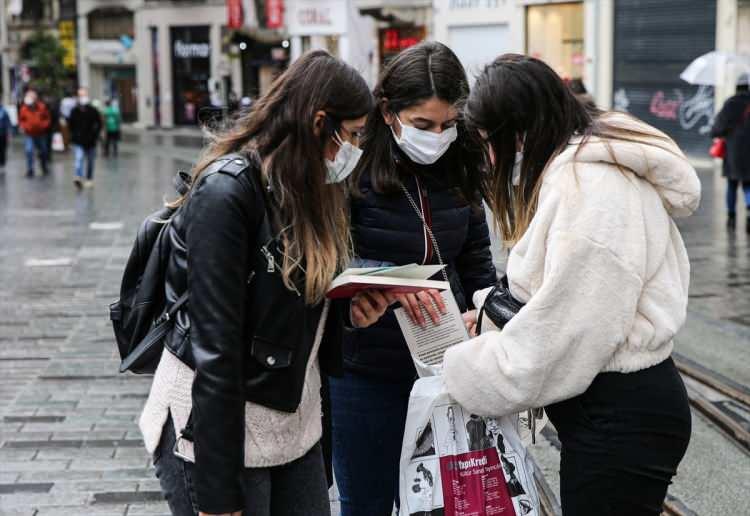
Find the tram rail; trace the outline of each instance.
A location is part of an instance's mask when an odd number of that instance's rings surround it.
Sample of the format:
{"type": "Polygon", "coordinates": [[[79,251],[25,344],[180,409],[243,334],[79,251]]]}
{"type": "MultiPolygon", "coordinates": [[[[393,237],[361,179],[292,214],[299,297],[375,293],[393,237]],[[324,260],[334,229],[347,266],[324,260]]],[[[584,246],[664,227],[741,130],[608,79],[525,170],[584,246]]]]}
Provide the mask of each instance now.
{"type": "Polygon", "coordinates": [[[675,352],[673,359],[684,380],[691,406],[702,414],[724,434],[732,442],[746,454],[750,455],[750,389],[675,352]]]}

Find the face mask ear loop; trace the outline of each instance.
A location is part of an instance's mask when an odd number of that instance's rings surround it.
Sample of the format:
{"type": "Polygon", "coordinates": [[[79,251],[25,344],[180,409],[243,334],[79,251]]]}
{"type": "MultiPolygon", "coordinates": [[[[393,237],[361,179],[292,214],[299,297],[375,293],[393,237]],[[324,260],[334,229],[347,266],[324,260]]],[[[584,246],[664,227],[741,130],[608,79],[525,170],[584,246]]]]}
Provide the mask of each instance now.
{"type": "MultiPolygon", "coordinates": [[[[394,113],[395,120],[398,121],[400,128],[401,132],[401,136],[397,136],[398,140],[402,140],[404,136],[403,137],[404,128],[404,124],[400,119],[397,113],[394,113]]],[[[391,129],[394,134],[395,137],[396,135],[395,130],[391,129]]]]}
{"type": "Polygon", "coordinates": [[[338,130],[334,130],[332,137],[332,139],[336,145],[340,148],[344,145],[344,141],[342,137],[339,135],[338,130]]]}

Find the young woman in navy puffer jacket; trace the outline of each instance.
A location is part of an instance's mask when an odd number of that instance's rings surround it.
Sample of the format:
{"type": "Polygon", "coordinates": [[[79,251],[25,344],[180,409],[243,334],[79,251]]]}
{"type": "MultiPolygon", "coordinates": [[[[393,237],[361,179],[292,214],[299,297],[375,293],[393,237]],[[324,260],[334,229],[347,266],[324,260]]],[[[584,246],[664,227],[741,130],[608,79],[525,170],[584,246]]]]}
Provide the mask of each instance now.
{"type": "MultiPolygon", "coordinates": [[[[453,52],[441,43],[429,42],[405,50],[387,66],[375,91],[377,106],[368,118],[362,146],[364,152],[354,176],[351,206],[352,228],[357,266],[428,264],[445,263],[454,296],[462,311],[470,308],[473,292],[491,285],[497,280],[489,247],[489,233],[479,191],[479,175],[484,165],[478,140],[467,132],[459,117],[459,104],[469,91],[468,83],[462,66],[453,52]]],[[[367,329],[347,328],[344,346],[346,376],[330,379],[333,426],[334,469],[341,496],[342,516],[390,516],[398,490],[398,464],[410,391],[417,373],[391,308],[380,321],[367,329]]],[[[416,323],[422,317],[418,305],[423,304],[437,319],[440,315],[439,294],[434,291],[399,298],[416,323]]]]}

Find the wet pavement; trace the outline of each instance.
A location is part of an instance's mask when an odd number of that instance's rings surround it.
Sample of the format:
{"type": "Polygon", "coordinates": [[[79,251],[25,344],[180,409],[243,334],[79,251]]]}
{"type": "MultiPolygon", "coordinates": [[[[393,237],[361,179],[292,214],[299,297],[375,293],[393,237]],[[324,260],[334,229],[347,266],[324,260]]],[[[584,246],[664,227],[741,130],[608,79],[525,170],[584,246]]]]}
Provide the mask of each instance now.
{"type": "MultiPolygon", "coordinates": [[[[57,155],[49,177],[25,179],[21,150],[14,144],[5,176],[0,175],[0,415],[0,515],[32,516],[92,514],[127,516],[168,514],[137,427],[137,418],[150,386],[150,377],[117,374],[116,352],[108,319],[107,305],[117,297],[119,281],[136,229],[146,215],[159,207],[165,196],[172,196],[171,178],[178,169],[187,169],[197,156],[200,134],[155,134],[129,133],[116,160],[99,160],[95,188],[78,192],[72,184],[72,157],[57,155]]],[[[723,213],[723,182],[713,170],[701,170],[705,201],[697,215],[680,223],[693,264],[689,321],[677,340],[677,349],[683,354],[745,385],[750,385],[750,238],[745,234],[744,214],[735,234],[725,231],[723,213]]],[[[746,507],[750,462],[696,414],[694,440],[671,491],[698,514],[741,514],[746,507]]],[[[533,451],[555,484],[556,450],[544,440],[533,451]]]]}

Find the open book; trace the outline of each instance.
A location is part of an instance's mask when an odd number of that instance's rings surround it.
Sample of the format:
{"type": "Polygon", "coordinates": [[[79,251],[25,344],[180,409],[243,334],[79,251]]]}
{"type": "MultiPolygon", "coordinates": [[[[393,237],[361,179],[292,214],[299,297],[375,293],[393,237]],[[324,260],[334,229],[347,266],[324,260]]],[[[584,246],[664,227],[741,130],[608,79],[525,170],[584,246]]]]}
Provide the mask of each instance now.
{"type": "Polygon", "coordinates": [[[439,324],[435,324],[429,316],[425,308],[420,304],[421,311],[426,324],[424,328],[412,322],[403,308],[396,309],[394,312],[411,354],[420,377],[437,375],[442,365],[445,350],[454,345],[470,339],[455,298],[450,290],[441,292],[448,314],[441,314],[439,324]]]}
{"type": "Polygon", "coordinates": [[[423,265],[412,264],[403,266],[364,268],[349,268],[333,280],[326,295],[330,299],[350,298],[361,291],[371,289],[386,290],[396,293],[414,293],[430,289],[445,290],[450,288],[448,282],[427,279],[438,273],[445,266],[441,265],[423,265]]]}

